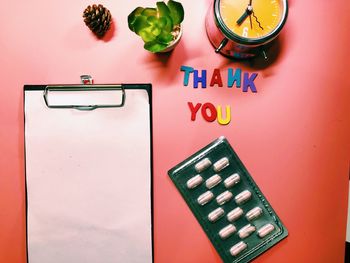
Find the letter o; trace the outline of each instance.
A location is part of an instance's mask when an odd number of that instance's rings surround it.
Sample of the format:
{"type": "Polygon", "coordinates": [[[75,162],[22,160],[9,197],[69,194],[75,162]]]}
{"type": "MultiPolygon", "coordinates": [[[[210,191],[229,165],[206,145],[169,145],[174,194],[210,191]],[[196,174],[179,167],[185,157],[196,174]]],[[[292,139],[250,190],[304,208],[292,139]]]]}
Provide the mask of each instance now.
{"type": "Polygon", "coordinates": [[[203,117],[206,121],[211,122],[215,121],[217,117],[217,111],[214,105],[210,103],[206,103],[202,105],[201,112],[203,117]],[[210,114],[208,114],[208,111],[210,111],[210,114]]]}

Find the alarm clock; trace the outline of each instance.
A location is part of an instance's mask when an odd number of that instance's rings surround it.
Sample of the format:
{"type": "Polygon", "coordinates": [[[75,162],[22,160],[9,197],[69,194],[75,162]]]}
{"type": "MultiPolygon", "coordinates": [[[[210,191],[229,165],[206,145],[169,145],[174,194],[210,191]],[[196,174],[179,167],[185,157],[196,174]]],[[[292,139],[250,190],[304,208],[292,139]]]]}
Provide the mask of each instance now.
{"type": "Polygon", "coordinates": [[[267,59],[266,49],[270,46],[273,40],[278,36],[286,21],[288,13],[288,5],[287,0],[214,0],[208,11],[206,18],[206,29],[208,37],[214,47],[216,52],[228,57],[237,58],[250,58],[255,56],[261,54],[267,59]]]}

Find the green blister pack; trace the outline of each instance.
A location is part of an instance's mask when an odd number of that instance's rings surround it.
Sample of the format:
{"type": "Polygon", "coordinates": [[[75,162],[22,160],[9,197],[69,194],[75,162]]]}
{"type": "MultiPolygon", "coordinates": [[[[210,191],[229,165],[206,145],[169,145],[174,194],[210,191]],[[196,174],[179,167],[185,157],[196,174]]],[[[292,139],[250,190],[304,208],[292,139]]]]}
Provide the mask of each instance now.
{"type": "Polygon", "coordinates": [[[216,140],[170,170],[168,173],[171,178],[207,235],[225,263],[244,263],[250,261],[289,235],[288,231],[282,223],[228,142],[223,136],[216,140]]]}

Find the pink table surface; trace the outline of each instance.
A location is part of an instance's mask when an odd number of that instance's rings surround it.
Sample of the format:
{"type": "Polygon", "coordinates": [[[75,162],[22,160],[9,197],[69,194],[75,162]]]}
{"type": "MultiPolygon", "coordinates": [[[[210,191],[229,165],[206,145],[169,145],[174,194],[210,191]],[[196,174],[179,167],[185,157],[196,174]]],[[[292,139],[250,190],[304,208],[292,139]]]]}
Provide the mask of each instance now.
{"type": "Polygon", "coordinates": [[[278,56],[272,59],[269,66],[253,63],[232,61],[214,53],[205,33],[204,20],[210,1],[182,1],[186,11],[183,38],[174,52],[168,55],[154,55],[145,51],[139,38],[127,29],[126,16],[137,6],[152,6],[154,1],[100,1],[111,10],[114,20],[113,30],[102,40],[97,40],[84,25],[81,14],[90,1],[45,1],[41,0],[29,1],[14,0],[2,3],[0,49],[1,54],[0,125],[0,263],[25,263],[25,218],[23,112],[23,84],[78,83],[80,74],[92,74],[96,83],[145,82],[153,84],[154,194],[154,230],[155,262],[197,262],[206,263],[221,262],[220,258],[167,175],[170,168],[220,135],[226,136],[288,229],[290,236],[258,258],[255,262],[343,262],[346,222],[350,144],[350,81],[348,71],[350,67],[350,2],[346,0],[322,1],[302,1],[290,0],[290,11],[287,23],[279,39],[280,46],[278,56]],[[259,73],[256,82],[258,93],[242,93],[240,89],[212,88],[194,90],[191,86],[183,88],[181,64],[211,71],[219,67],[225,75],[227,68],[241,68],[245,71],[259,73]],[[216,105],[230,105],[232,109],[232,122],[226,126],[205,122],[200,115],[196,122],[191,122],[187,102],[211,102],[216,105]]]}

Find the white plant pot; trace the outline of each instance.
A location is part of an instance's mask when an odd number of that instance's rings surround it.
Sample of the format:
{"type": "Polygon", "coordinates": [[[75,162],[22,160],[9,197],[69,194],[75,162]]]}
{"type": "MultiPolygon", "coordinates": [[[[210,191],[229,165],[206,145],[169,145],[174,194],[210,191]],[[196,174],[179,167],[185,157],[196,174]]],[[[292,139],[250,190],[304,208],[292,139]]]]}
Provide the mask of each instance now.
{"type": "Polygon", "coordinates": [[[183,32],[183,27],[184,26],[180,25],[180,31],[176,39],[171,42],[168,46],[168,47],[163,50],[158,52],[159,53],[164,53],[172,51],[178,44],[180,42],[183,32]]]}

